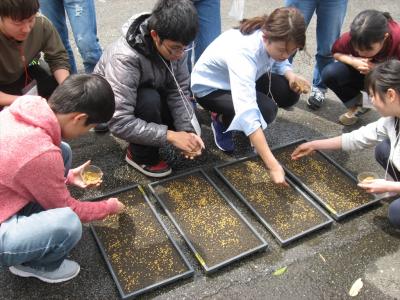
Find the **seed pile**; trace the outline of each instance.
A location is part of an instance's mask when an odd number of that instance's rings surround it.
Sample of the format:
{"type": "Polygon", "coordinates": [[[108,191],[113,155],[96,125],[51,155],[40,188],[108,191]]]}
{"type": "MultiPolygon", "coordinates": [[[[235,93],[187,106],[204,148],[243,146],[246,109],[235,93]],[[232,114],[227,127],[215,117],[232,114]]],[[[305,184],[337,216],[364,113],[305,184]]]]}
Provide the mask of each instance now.
{"type": "Polygon", "coordinates": [[[110,216],[103,220],[94,223],[95,230],[103,245],[106,253],[125,294],[131,293],[188,271],[186,265],[166,234],[143,197],[138,188],[117,195],[118,199],[125,204],[125,209],[123,214],[110,216]]]}
{"type": "Polygon", "coordinates": [[[291,154],[297,145],[293,145],[278,150],[274,152],[275,157],[291,171],[321,199],[327,204],[327,209],[336,214],[342,214],[346,212],[368,203],[374,199],[373,195],[366,193],[363,189],[359,188],[355,182],[327,160],[318,152],[295,161],[291,159],[291,154]]]}
{"type": "Polygon", "coordinates": [[[209,268],[257,247],[261,242],[217,191],[206,179],[200,172],[183,177],[178,177],[170,181],[165,182],[155,187],[156,192],[175,219],[198,253],[197,258],[209,268]]]}
{"type": "Polygon", "coordinates": [[[275,185],[271,180],[268,172],[261,159],[258,157],[238,163],[228,165],[220,169],[224,176],[233,186],[249,203],[259,214],[277,233],[281,240],[286,240],[327,221],[326,217],[297,191],[293,187],[286,188],[275,185]]]}

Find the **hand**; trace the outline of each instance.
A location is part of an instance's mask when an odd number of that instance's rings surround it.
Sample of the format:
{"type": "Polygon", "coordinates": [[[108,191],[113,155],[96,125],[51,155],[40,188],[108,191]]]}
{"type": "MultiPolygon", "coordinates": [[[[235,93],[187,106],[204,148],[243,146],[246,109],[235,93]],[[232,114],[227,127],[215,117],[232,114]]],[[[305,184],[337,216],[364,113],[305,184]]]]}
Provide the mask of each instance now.
{"type": "Polygon", "coordinates": [[[271,179],[275,184],[283,186],[289,186],[285,179],[285,173],[281,165],[278,163],[277,165],[272,168],[269,169],[269,171],[271,179]]]}
{"type": "Polygon", "coordinates": [[[205,148],[205,146],[202,140],[199,136],[194,133],[189,133],[184,131],[178,132],[168,130],[167,135],[167,141],[169,142],[177,148],[183,151],[183,152],[192,153],[197,153],[203,149],[205,148]]]}
{"type": "Polygon", "coordinates": [[[394,192],[398,186],[399,184],[398,182],[390,181],[383,179],[376,179],[367,182],[359,183],[358,186],[366,190],[366,192],[371,193],[376,193],[378,194],[388,192],[394,192]]]}
{"type": "Polygon", "coordinates": [[[83,180],[81,176],[81,172],[86,166],[90,165],[91,161],[89,160],[77,168],[69,170],[68,179],[69,183],[76,186],[81,188],[85,188],[98,187],[102,182],[101,178],[97,183],[86,184],[83,180]]]}
{"type": "Polygon", "coordinates": [[[302,77],[298,75],[295,75],[290,77],[289,84],[290,88],[295,92],[299,94],[303,93],[306,94],[310,92],[311,88],[311,87],[308,81],[302,77]]]}
{"type": "Polygon", "coordinates": [[[315,152],[316,149],[313,147],[311,142],[307,142],[300,145],[295,149],[291,155],[292,160],[296,160],[300,158],[311,154],[315,152]]]}
{"type": "Polygon", "coordinates": [[[352,65],[356,70],[360,72],[360,74],[366,75],[367,74],[373,69],[374,65],[368,58],[354,58],[353,57],[354,61],[352,64],[352,65]]]}
{"type": "Polygon", "coordinates": [[[187,152],[183,151],[181,152],[183,156],[187,159],[193,160],[196,157],[201,155],[202,153],[202,149],[198,150],[200,151],[194,152],[187,152]]]}
{"type": "Polygon", "coordinates": [[[118,214],[122,213],[125,207],[125,205],[121,202],[117,199],[119,198],[110,198],[106,201],[109,202],[113,202],[117,204],[117,212],[116,210],[115,214],[118,214]]]}

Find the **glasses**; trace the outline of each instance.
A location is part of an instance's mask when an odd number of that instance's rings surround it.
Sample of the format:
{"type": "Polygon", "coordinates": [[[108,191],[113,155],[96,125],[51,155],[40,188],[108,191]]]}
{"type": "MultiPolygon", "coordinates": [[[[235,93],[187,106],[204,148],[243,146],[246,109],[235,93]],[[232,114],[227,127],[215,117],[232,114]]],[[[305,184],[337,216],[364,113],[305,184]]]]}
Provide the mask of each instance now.
{"type": "Polygon", "coordinates": [[[176,47],[172,48],[168,47],[165,43],[160,44],[167,50],[170,55],[177,56],[183,54],[185,52],[191,51],[194,47],[195,46],[187,47],[176,47]]]}

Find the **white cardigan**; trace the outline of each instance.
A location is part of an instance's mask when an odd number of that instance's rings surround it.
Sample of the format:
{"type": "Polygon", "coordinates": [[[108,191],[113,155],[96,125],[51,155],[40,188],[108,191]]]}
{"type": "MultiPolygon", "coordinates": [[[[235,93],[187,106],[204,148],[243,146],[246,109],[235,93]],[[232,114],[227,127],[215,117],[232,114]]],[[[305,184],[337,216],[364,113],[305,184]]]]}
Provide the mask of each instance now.
{"type": "Polygon", "coordinates": [[[346,151],[356,150],[373,147],[382,141],[389,138],[391,146],[390,155],[390,160],[396,168],[396,169],[400,171],[400,155],[399,136],[396,132],[395,127],[396,118],[392,117],[383,117],[375,122],[369,124],[351,132],[342,135],[342,149],[346,151]]]}

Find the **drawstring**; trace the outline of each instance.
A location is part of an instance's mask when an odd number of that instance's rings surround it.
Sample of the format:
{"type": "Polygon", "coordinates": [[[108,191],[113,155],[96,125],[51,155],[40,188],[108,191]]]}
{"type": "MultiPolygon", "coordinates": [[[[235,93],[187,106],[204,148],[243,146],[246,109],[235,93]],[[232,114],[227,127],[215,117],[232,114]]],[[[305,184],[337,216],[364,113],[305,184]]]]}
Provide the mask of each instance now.
{"type": "Polygon", "coordinates": [[[28,84],[31,80],[31,77],[29,76],[27,67],[26,60],[23,50],[22,46],[20,45],[18,45],[20,57],[24,67],[25,78],[25,82],[24,87],[28,85],[28,84]]]}
{"type": "Polygon", "coordinates": [[[186,110],[189,116],[189,118],[192,118],[194,114],[194,111],[191,106],[191,110],[192,110],[190,113],[188,108],[189,104],[189,100],[184,93],[179,84],[174,74],[174,70],[173,69],[172,64],[170,61],[170,66],[168,66],[167,62],[164,60],[162,56],[158,54],[160,58],[172,76],[174,80],[178,90],[180,96],[186,110]]]}

